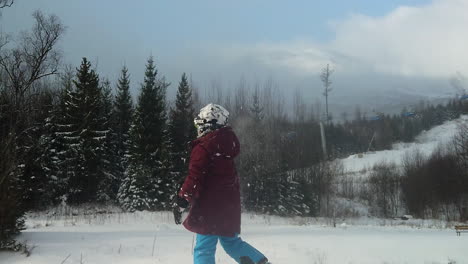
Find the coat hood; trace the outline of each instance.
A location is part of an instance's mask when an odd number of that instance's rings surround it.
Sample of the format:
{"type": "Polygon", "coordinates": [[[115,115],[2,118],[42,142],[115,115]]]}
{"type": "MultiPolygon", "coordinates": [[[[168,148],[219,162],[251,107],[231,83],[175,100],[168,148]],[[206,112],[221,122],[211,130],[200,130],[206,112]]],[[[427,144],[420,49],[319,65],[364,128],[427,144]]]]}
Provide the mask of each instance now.
{"type": "Polygon", "coordinates": [[[226,126],[209,133],[206,135],[192,142],[192,147],[200,143],[205,150],[212,156],[221,156],[229,159],[233,159],[239,154],[240,150],[240,145],[237,137],[231,127],[226,126]]]}

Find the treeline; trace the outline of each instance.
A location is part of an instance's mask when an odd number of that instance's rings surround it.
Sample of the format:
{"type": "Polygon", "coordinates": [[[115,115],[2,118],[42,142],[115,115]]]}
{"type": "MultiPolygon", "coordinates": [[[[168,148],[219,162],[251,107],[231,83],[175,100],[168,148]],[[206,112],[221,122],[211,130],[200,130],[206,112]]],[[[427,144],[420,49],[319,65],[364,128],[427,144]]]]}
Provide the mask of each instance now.
{"type": "MultiPolygon", "coordinates": [[[[468,113],[468,102],[455,99],[451,100],[445,105],[433,105],[422,102],[410,109],[403,109],[401,114],[392,116],[379,114],[368,117],[357,109],[353,120],[337,123],[330,120],[329,124],[324,123],[328,153],[327,158],[322,151],[320,129],[320,113],[305,110],[307,105],[300,100],[300,93],[294,100],[295,110],[290,114],[286,113],[280,90],[274,89],[269,80],[262,85],[255,85],[250,90],[242,81],[234,91],[234,115],[231,121],[234,128],[240,137],[242,149],[238,162],[242,182],[243,202],[247,210],[269,214],[313,216],[334,216],[336,208],[330,202],[335,194],[341,195],[343,189],[349,189],[339,176],[344,173],[340,165],[332,160],[358,153],[388,149],[396,142],[413,142],[418,134],[446,121],[455,119],[464,113],[468,113]]],[[[379,202],[378,195],[387,193],[397,189],[398,198],[393,200],[400,201],[400,178],[396,184],[391,182],[396,169],[378,167],[376,176],[369,182],[364,183],[367,189],[356,191],[352,198],[358,197],[357,192],[361,193],[364,199],[372,203],[379,202]],[[382,182],[389,183],[384,186],[378,184],[382,182]]],[[[406,203],[395,203],[390,209],[384,206],[384,212],[375,214],[387,217],[396,215],[395,207],[402,208],[406,203]]],[[[223,100],[229,105],[229,95],[223,100]]],[[[420,170],[420,177],[425,177],[425,173],[420,170]]],[[[457,188],[453,194],[461,195],[457,188]]],[[[446,177],[440,172],[437,177],[446,177]]]]}
{"type": "Polygon", "coordinates": [[[423,101],[409,109],[404,108],[399,115],[387,115],[383,113],[377,113],[371,116],[366,116],[357,108],[355,112],[355,119],[352,121],[347,121],[335,125],[331,124],[328,128],[328,139],[331,145],[331,151],[333,156],[339,156],[368,151],[374,151],[388,149],[396,142],[413,142],[416,136],[423,131],[441,124],[446,121],[456,119],[463,113],[468,113],[468,105],[467,100],[451,99],[447,104],[443,105],[442,104],[434,105],[423,101]]]}
{"type": "Polygon", "coordinates": [[[152,57],[147,60],[144,80],[140,86],[138,98],[135,104],[130,94],[130,79],[127,68],[123,67],[114,95],[110,81],[101,78],[88,60],[84,57],[79,67],[59,70],[61,56],[55,46],[64,32],[64,27],[56,16],[46,16],[39,12],[34,12],[35,24],[31,32],[25,32],[15,39],[2,37],[0,58],[0,248],[13,248],[17,246],[11,238],[24,227],[23,215],[25,211],[41,209],[59,204],[76,205],[85,203],[118,204],[125,210],[168,210],[181,180],[186,175],[189,152],[187,144],[196,137],[193,123],[194,113],[191,90],[186,75],[182,74],[175,103],[170,107],[166,97],[166,90],[169,85],[157,70],[152,57]]]}
{"type": "Polygon", "coordinates": [[[44,208],[61,202],[72,205],[91,202],[104,203],[117,203],[127,210],[160,210],[169,209],[171,197],[175,194],[176,183],[187,167],[178,160],[188,160],[186,144],[194,138],[193,126],[186,126],[192,122],[194,111],[192,107],[190,90],[186,76],[182,75],[179,85],[177,102],[174,108],[168,108],[166,101],[166,89],[168,85],[163,78],[159,77],[152,58],[147,61],[145,76],[135,107],[130,96],[130,83],[128,71],[124,66],[117,84],[117,94],[113,96],[110,81],[100,79],[88,60],[84,58],[76,73],[69,72],[63,75],[60,88],[56,90],[45,90],[43,110],[44,114],[43,122],[38,121],[36,130],[41,131],[36,136],[37,146],[27,146],[37,150],[20,163],[21,170],[17,172],[24,181],[25,187],[25,207],[29,209],[44,208]]]}
{"type": "Polygon", "coordinates": [[[3,145],[1,158],[6,170],[2,171],[2,185],[4,191],[0,203],[3,240],[23,227],[21,217],[24,211],[42,209],[59,204],[77,205],[85,203],[118,204],[126,211],[143,210],[169,210],[179,182],[186,174],[189,155],[188,144],[197,135],[193,124],[194,112],[190,87],[186,75],[182,74],[175,103],[171,108],[166,101],[166,90],[169,84],[159,76],[152,58],[147,61],[144,81],[141,85],[138,99],[135,106],[130,93],[130,81],[127,68],[123,67],[114,96],[109,80],[101,80],[87,59],[83,58],[81,65],[75,70],[69,70],[60,74],[60,79],[37,82],[34,86],[35,93],[26,95],[23,107],[25,111],[15,115],[14,100],[16,90],[12,90],[8,78],[1,87],[0,98],[2,105],[0,119],[3,145]],[[10,229],[7,225],[15,223],[15,219],[20,219],[10,229]]]}

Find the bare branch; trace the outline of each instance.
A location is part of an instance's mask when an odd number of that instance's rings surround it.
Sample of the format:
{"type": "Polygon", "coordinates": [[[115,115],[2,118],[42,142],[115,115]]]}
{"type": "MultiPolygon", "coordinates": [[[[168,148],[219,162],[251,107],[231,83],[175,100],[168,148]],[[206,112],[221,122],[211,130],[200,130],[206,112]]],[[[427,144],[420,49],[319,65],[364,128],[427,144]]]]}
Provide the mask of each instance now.
{"type": "MultiPolygon", "coordinates": [[[[32,14],[36,22],[31,32],[22,34],[15,48],[0,53],[0,67],[6,74],[8,78],[7,85],[15,95],[16,100],[21,100],[23,96],[37,80],[57,73],[60,59],[60,52],[56,49],[56,45],[65,30],[58,17],[54,15],[46,16],[39,11],[37,11],[32,14]]],[[[0,39],[0,47],[4,47],[7,42],[0,39]]]]}
{"type": "Polygon", "coordinates": [[[71,255],[70,253],[61,263],[62,264],[64,264],[68,259],[71,255]]]}
{"type": "Polygon", "coordinates": [[[8,157],[10,158],[2,159],[0,162],[0,168],[2,169],[0,172],[0,187],[13,170],[13,166],[12,165],[13,161],[11,157],[12,155],[13,149],[12,147],[14,138],[13,135],[9,135],[0,142],[2,142],[2,146],[0,149],[0,157],[8,157]]]}
{"type": "Polygon", "coordinates": [[[323,68],[321,74],[320,73],[320,78],[325,87],[325,91],[327,94],[330,90],[331,92],[331,86],[332,82],[331,80],[331,76],[334,72],[334,70],[330,68],[329,64],[327,64],[326,67],[323,68]]]}
{"type": "Polygon", "coordinates": [[[1,34],[3,33],[1,31],[0,33],[0,52],[1,50],[1,49],[9,43],[9,40],[8,35],[1,34]]]}
{"type": "Polygon", "coordinates": [[[332,84],[331,77],[332,73],[333,75],[334,70],[330,68],[329,64],[327,64],[326,67],[323,68],[321,74],[320,73],[320,78],[324,86],[324,90],[323,94],[325,98],[326,102],[326,121],[327,123],[331,120],[330,119],[328,108],[328,95],[331,90],[332,90],[331,85],[332,84]]]}
{"type": "MultiPolygon", "coordinates": [[[[39,12],[35,12],[33,16],[36,22],[31,32],[22,34],[12,45],[8,45],[9,41],[7,36],[0,34],[0,72],[2,75],[2,92],[8,99],[8,110],[10,114],[9,123],[5,132],[6,137],[0,138],[0,183],[0,187],[7,180],[11,173],[15,168],[15,152],[16,144],[20,139],[31,127],[21,127],[17,125],[21,118],[26,118],[31,109],[28,103],[35,84],[38,80],[57,73],[60,59],[60,52],[57,51],[56,44],[64,31],[64,27],[55,15],[45,16],[39,12]]],[[[11,5],[14,1],[6,0],[0,0],[0,7],[5,7],[5,3],[11,5]]]]}
{"type": "Polygon", "coordinates": [[[0,0],[0,9],[7,7],[11,7],[13,5],[14,1],[15,0],[0,0]]]}

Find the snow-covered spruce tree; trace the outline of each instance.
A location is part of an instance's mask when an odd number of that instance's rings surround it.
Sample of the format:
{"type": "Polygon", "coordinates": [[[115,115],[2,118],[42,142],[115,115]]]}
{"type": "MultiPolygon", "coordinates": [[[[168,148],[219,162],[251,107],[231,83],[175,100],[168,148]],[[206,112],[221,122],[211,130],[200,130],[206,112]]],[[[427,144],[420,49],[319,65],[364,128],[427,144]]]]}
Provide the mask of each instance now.
{"type": "Polygon", "coordinates": [[[68,201],[73,204],[96,201],[98,188],[103,179],[105,170],[103,158],[106,150],[106,142],[109,132],[108,123],[102,113],[103,106],[102,93],[99,83],[99,78],[95,71],[91,68],[90,62],[84,57],[80,67],[77,71],[76,78],[73,82],[76,88],[74,92],[71,93],[70,100],[67,104],[67,115],[70,123],[67,125],[71,130],[67,136],[68,144],[68,169],[70,172],[68,185],[68,201]]]}
{"type": "Polygon", "coordinates": [[[258,190],[259,192],[258,205],[261,205],[261,212],[275,215],[286,216],[293,216],[306,215],[310,213],[309,205],[305,204],[304,194],[298,181],[297,181],[288,173],[286,163],[282,160],[278,160],[277,165],[270,173],[267,173],[260,179],[256,181],[260,183],[262,187],[258,190]]]}
{"type": "Polygon", "coordinates": [[[46,140],[50,142],[45,154],[41,161],[48,170],[53,180],[56,175],[56,184],[52,183],[51,192],[54,193],[55,202],[66,200],[69,192],[69,187],[70,178],[76,177],[77,169],[80,169],[79,164],[79,126],[80,119],[76,111],[77,107],[76,95],[73,82],[75,71],[70,69],[62,75],[61,90],[59,94],[59,100],[58,105],[54,108],[50,119],[46,124],[49,131],[50,135],[46,135],[46,140]]]}
{"type": "MultiPolygon", "coordinates": [[[[263,203],[267,213],[284,216],[303,215],[308,214],[310,210],[309,206],[304,203],[304,194],[302,191],[298,182],[299,178],[294,177],[294,174],[290,172],[292,168],[289,154],[288,153],[291,149],[291,144],[293,143],[287,136],[278,141],[278,135],[273,135],[269,140],[268,145],[272,146],[268,149],[268,159],[263,162],[268,165],[265,173],[266,175],[262,178],[263,184],[263,188],[262,192],[265,200],[263,203]]],[[[279,131],[281,124],[281,120],[269,125],[273,126],[273,130],[279,131]]]]}
{"type": "Polygon", "coordinates": [[[241,176],[242,180],[243,203],[247,210],[256,212],[265,213],[267,203],[265,195],[265,180],[267,176],[266,159],[268,155],[268,150],[265,149],[266,141],[263,118],[263,108],[261,107],[258,89],[255,89],[253,96],[253,102],[250,108],[249,116],[242,119],[246,126],[245,130],[247,133],[239,135],[242,141],[243,147],[243,154],[240,161],[240,171],[245,172],[239,176],[241,176]]]}
{"type": "Polygon", "coordinates": [[[134,111],[132,98],[130,92],[130,81],[128,73],[128,69],[124,66],[121,71],[121,74],[117,86],[117,94],[114,102],[113,117],[113,126],[115,134],[115,141],[116,153],[118,157],[117,163],[118,169],[117,167],[116,175],[119,185],[124,177],[125,172],[128,163],[127,160],[129,152],[129,135],[132,122],[133,112],[134,111]]]}
{"type": "MultiPolygon", "coordinates": [[[[58,202],[58,198],[65,193],[65,187],[67,182],[63,176],[63,169],[61,157],[65,150],[65,145],[63,141],[63,137],[59,134],[59,129],[58,125],[62,122],[58,120],[63,120],[62,113],[63,115],[62,106],[62,95],[59,98],[59,105],[54,105],[45,121],[45,131],[40,140],[40,147],[42,150],[42,154],[38,158],[38,164],[41,168],[47,180],[44,195],[41,199],[45,205],[52,205],[58,202]]],[[[66,90],[62,90],[62,94],[66,93],[66,90]]]]}
{"type": "Polygon", "coordinates": [[[300,184],[288,174],[284,165],[280,167],[281,172],[276,175],[276,186],[278,190],[278,197],[277,201],[278,205],[273,212],[276,214],[284,216],[297,216],[310,214],[309,213],[310,210],[308,205],[304,203],[304,195],[302,192],[300,184]]]}
{"type": "Polygon", "coordinates": [[[116,201],[117,194],[120,183],[120,179],[118,176],[120,170],[119,165],[120,157],[118,156],[116,134],[114,128],[115,123],[113,119],[113,99],[111,87],[109,79],[102,82],[101,91],[101,109],[100,117],[102,121],[102,128],[106,132],[105,137],[102,142],[101,167],[100,165],[101,173],[101,179],[98,187],[97,196],[97,201],[104,203],[107,203],[116,201]]]}
{"type": "Polygon", "coordinates": [[[170,111],[169,125],[168,132],[169,130],[170,144],[169,153],[171,161],[170,176],[168,180],[170,181],[172,193],[171,198],[177,191],[177,189],[187,173],[188,169],[188,161],[190,156],[188,143],[196,138],[196,129],[193,123],[194,115],[195,115],[193,105],[191,88],[188,83],[186,74],[184,73],[181,78],[178,88],[175,105],[170,111]]]}
{"type": "Polygon", "coordinates": [[[310,174],[310,168],[301,169],[301,172],[296,174],[297,183],[299,183],[298,190],[302,195],[302,202],[301,200],[302,209],[301,214],[304,216],[317,216],[319,212],[318,203],[318,199],[317,195],[316,186],[313,182],[310,181],[310,177],[307,177],[307,174],[310,174]]]}
{"type": "Polygon", "coordinates": [[[118,198],[120,203],[123,208],[130,211],[139,210],[156,210],[167,208],[169,204],[170,186],[167,181],[168,175],[169,161],[167,153],[168,141],[166,128],[167,116],[166,111],[165,92],[168,85],[164,80],[157,78],[157,71],[152,57],[150,57],[147,62],[144,80],[136,107],[130,132],[129,157],[129,164],[120,188],[118,198]]]}
{"type": "Polygon", "coordinates": [[[38,110],[32,113],[34,121],[31,131],[28,144],[29,150],[25,156],[23,177],[24,199],[24,206],[29,210],[43,208],[53,203],[53,194],[51,188],[56,178],[56,171],[54,161],[55,156],[50,149],[54,146],[53,137],[53,124],[51,124],[54,106],[54,93],[46,87],[42,92],[38,93],[33,107],[38,110]]]}

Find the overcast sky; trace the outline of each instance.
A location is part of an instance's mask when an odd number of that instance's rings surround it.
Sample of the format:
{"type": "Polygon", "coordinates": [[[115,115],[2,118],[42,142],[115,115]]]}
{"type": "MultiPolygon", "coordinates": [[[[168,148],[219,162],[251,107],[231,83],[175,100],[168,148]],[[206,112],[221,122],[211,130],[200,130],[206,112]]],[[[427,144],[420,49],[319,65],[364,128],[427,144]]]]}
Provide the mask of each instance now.
{"type": "Polygon", "coordinates": [[[355,0],[351,1],[337,0],[320,1],[248,0],[225,1],[215,0],[182,1],[142,0],[137,1],[119,0],[16,0],[12,7],[4,10],[0,19],[1,31],[8,32],[29,29],[32,23],[31,13],[37,9],[58,15],[67,27],[61,46],[67,63],[78,66],[82,57],[87,57],[94,63],[98,63],[98,71],[115,83],[122,65],[126,64],[131,72],[133,89],[137,89],[142,79],[145,62],[149,55],[154,55],[159,71],[173,84],[171,89],[175,90],[182,72],[188,72],[199,87],[207,87],[212,80],[217,80],[227,87],[233,86],[243,76],[251,81],[273,78],[283,90],[316,91],[305,96],[310,101],[321,91],[318,75],[324,64],[331,63],[335,69],[335,94],[371,94],[391,90],[423,94],[442,94],[450,92],[449,78],[458,72],[468,76],[468,0],[355,0]]]}

